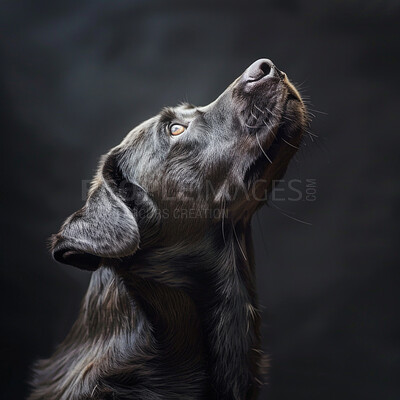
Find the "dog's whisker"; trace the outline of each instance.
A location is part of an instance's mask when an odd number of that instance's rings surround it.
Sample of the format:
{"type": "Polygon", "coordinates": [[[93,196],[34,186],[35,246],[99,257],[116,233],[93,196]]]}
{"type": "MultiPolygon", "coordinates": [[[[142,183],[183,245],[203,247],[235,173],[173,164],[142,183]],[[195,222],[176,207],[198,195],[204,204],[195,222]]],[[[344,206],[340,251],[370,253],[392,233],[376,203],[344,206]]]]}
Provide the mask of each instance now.
{"type": "Polygon", "coordinates": [[[95,393],[95,392],[97,389],[98,385],[96,384],[93,389],[90,396],[93,397],[95,393]]]}
{"type": "Polygon", "coordinates": [[[287,116],[282,116],[282,118],[290,122],[295,122],[293,119],[287,116]]]}
{"type": "Polygon", "coordinates": [[[257,110],[263,114],[266,113],[261,109],[260,109],[255,103],[254,106],[257,110]]]}
{"type": "Polygon", "coordinates": [[[255,129],[256,129],[260,127],[259,125],[250,125],[246,123],[243,124],[248,128],[255,129]]]}
{"type": "Polygon", "coordinates": [[[305,132],[309,134],[309,135],[315,137],[313,138],[317,138],[320,137],[316,134],[307,129],[304,129],[305,132]]]}
{"type": "Polygon", "coordinates": [[[276,133],[272,128],[273,127],[272,123],[271,125],[266,122],[267,121],[263,120],[264,125],[267,127],[269,132],[274,138],[275,139],[277,138],[276,133]]]}
{"type": "Polygon", "coordinates": [[[252,115],[255,120],[259,119],[254,115],[254,114],[252,110],[250,112],[251,116],[252,115]]]}
{"type": "MultiPolygon", "coordinates": [[[[276,117],[280,116],[279,115],[272,111],[266,106],[265,107],[266,111],[268,111],[272,116],[276,117]]],[[[278,113],[282,114],[283,112],[283,111],[280,107],[276,106],[275,105],[275,109],[278,113]]]]}
{"type": "Polygon", "coordinates": [[[270,163],[271,165],[272,163],[272,161],[268,156],[262,147],[259,140],[258,134],[256,132],[256,139],[259,146],[262,152],[267,159],[270,163]]]}
{"type": "Polygon", "coordinates": [[[312,223],[307,222],[300,219],[294,217],[286,213],[279,207],[271,201],[269,204],[270,204],[274,207],[283,215],[297,222],[299,222],[306,225],[312,226],[312,223]]]}
{"type": "Polygon", "coordinates": [[[282,137],[282,140],[287,144],[292,147],[296,149],[298,149],[300,148],[292,144],[287,141],[282,137]]]}
{"type": "Polygon", "coordinates": [[[316,118],[315,114],[313,114],[310,110],[309,108],[307,111],[309,116],[313,116],[311,117],[316,118]]]}
{"type": "MultiPolygon", "coordinates": [[[[327,114],[329,113],[315,109],[308,107],[307,106],[307,111],[311,111],[310,110],[317,113],[325,115],[329,115],[327,114]]],[[[314,117],[316,116],[314,115],[313,115],[314,117]]]]}

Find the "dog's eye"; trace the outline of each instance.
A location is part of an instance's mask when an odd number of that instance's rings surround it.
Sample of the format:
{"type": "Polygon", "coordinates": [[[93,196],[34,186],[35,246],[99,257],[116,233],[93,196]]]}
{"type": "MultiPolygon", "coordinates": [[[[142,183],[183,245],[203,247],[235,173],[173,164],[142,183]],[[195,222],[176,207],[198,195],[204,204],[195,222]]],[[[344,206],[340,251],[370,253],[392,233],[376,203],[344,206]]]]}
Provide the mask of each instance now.
{"type": "Polygon", "coordinates": [[[174,124],[170,126],[169,130],[171,135],[176,136],[182,134],[186,129],[186,127],[182,125],[178,124],[174,124]]]}

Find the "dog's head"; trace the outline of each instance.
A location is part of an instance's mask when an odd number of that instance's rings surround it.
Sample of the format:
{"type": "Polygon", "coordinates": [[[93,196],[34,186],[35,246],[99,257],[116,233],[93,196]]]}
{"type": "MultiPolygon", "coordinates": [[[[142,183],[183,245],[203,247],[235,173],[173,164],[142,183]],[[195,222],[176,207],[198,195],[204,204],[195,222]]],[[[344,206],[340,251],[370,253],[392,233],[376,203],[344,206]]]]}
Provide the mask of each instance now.
{"type": "Polygon", "coordinates": [[[265,193],[270,187],[273,180],[281,178],[300,143],[306,121],[305,108],[299,94],[283,72],[279,71],[270,60],[262,59],[255,62],[212,103],[203,107],[197,107],[187,104],[165,109],[159,114],[133,129],[122,142],[103,158],[84,207],[66,220],[59,233],[53,237],[53,253],[56,260],[85,269],[97,269],[105,259],[114,261],[134,254],[138,249],[153,245],[166,246],[187,240],[193,241],[209,227],[224,218],[230,218],[234,221],[250,217],[265,199],[265,193]]]}

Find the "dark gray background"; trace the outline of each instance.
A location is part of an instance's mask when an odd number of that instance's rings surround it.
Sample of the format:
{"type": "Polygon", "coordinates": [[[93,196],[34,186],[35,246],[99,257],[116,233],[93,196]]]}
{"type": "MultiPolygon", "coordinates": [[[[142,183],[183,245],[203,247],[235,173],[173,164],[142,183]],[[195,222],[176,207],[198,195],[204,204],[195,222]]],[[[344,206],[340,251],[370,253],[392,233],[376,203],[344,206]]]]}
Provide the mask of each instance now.
{"type": "Polygon", "coordinates": [[[297,83],[302,83],[302,93],[310,97],[315,114],[311,132],[320,136],[314,145],[308,137],[285,178],[302,180],[295,184],[305,192],[307,178],[317,180],[316,201],[290,201],[287,189],[274,202],[285,214],[312,224],[308,225],[289,218],[274,206],[263,209],[254,220],[259,292],[263,311],[264,347],[272,357],[269,382],[260,399],[400,399],[399,362],[398,269],[399,153],[399,35],[400,7],[397,1],[280,1],[260,2],[121,1],[2,1],[0,14],[1,145],[2,258],[1,399],[21,399],[26,395],[29,366],[39,357],[48,356],[71,327],[90,275],[53,261],[45,248],[48,235],[57,231],[64,218],[82,205],[82,180],[89,180],[94,173],[99,156],[118,143],[133,126],[158,112],[161,107],[187,100],[198,105],[209,103],[256,58],[269,57],[297,83]]]}

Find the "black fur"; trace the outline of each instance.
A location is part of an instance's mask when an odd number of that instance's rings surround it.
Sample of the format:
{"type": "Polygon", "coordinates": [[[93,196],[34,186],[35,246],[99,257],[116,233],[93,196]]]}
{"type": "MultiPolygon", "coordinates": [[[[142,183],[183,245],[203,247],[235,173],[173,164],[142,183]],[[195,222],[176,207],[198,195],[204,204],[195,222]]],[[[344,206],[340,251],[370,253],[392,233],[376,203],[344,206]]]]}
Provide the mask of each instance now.
{"type": "Polygon", "coordinates": [[[121,144],[113,149],[102,159],[85,206],[69,218],[53,238],[52,247],[55,260],[94,271],[78,318],[70,333],[51,358],[37,363],[30,400],[47,399],[127,399],[255,399],[261,380],[260,320],[257,303],[251,233],[251,217],[264,202],[273,180],[281,178],[301,139],[306,119],[305,109],[298,93],[283,74],[268,60],[260,60],[247,69],[217,100],[205,107],[196,107],[186,104],[166,109],[130,132],[121,144]],[[168,133],[172,122],[187,126],[186,132],[174,138],[168,133]]]}

